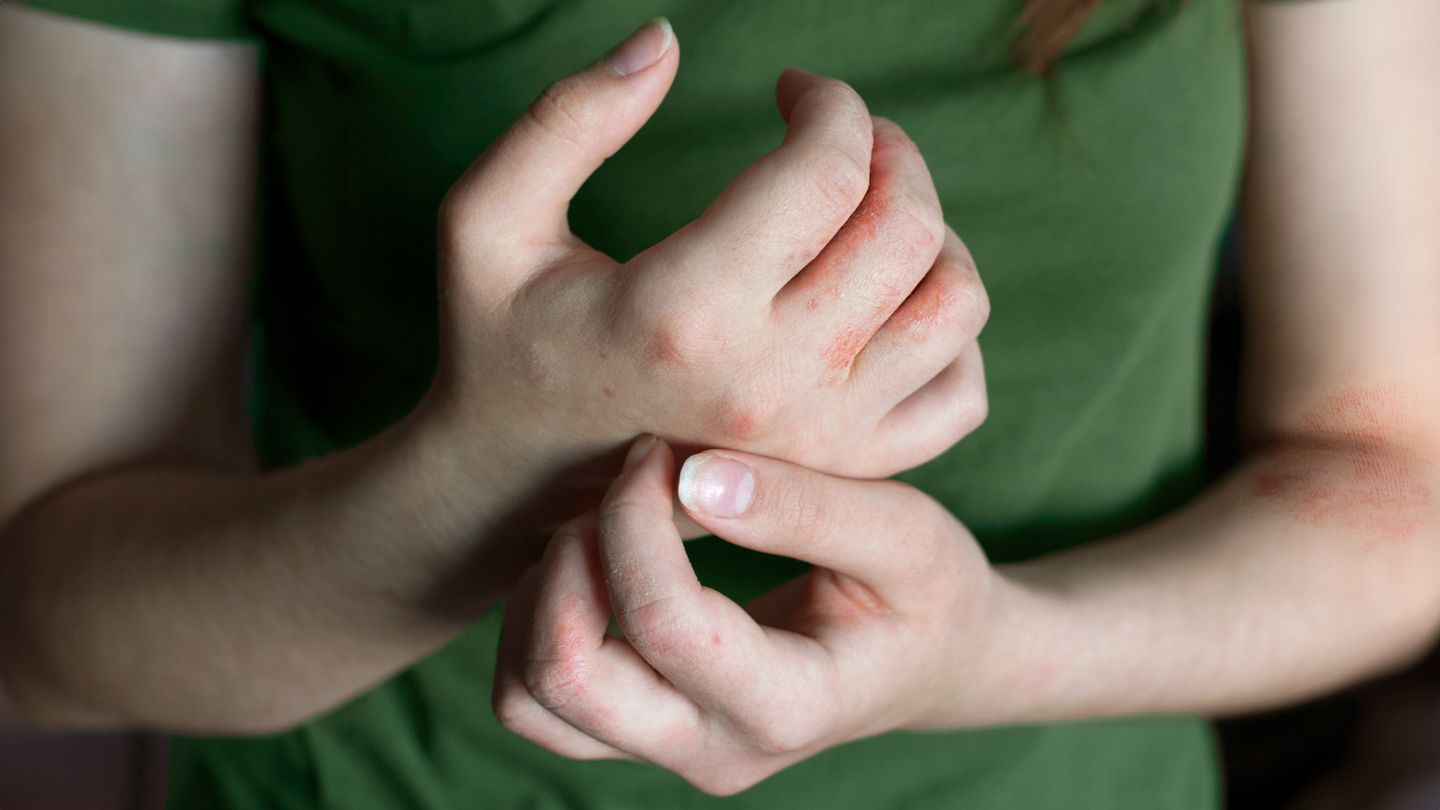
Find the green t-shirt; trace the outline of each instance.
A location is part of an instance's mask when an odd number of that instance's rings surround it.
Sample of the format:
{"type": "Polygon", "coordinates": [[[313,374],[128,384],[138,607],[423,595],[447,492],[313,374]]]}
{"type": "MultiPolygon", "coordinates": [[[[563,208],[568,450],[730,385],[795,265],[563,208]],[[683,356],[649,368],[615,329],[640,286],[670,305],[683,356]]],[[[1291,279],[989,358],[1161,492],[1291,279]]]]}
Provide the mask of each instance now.
{"type": "MultiPolygon", "coordinates": [[[[36,6],[129,27],[182,36],[251,37],[263,42],[266,91],[259,282],[256,288],[257,388],[253,411],[261,453],[277,466],[358,442],[400,417],[425,390],[436,360],[434,237],[436,205],[452,180],[550,82],[579,68],[647,18],[667,14],[685,45],[678,80],[658,115],[582,191],[571,208],[575,232],[616,258],[627,258],[693,218],[740,169],[777,143],[783,131],[771,99],[775,76],[791,63],[842,78],[913,136],[930,165],[948,220],[974,250],[994,309],[983,338],[992,415],[980,430],[934,462],[902,476],[946,504],[973,529],[994,561],[1017,560],[1091,540],[1170,511],[1200,486],[1204,332],[1216,248],[1235,190],[1243,143],[1244,73],[1241,23],[1234,0],[1106,0],[1049,82],[1015,71],[1007,59],[1023,0],[62,0],[33,0],[36,6]]],[[[1210,808],[1220,802],[1212,737],[1198,717],[1143,718],[950,733],[895,733],[831,749],[731,799],[709,798],[664,771],[633,763],[565,761],[501,729],[487,704],[500,618],[491,614],[444,649],[370,692],[290,733],[251,739],[175,739],[170,802],[180,808],[766,808],[1210,808]]],[[[754,594],[796,573],[797,565],[706,540],[690,548],[702,580],[734,595],[754,594]]]]}

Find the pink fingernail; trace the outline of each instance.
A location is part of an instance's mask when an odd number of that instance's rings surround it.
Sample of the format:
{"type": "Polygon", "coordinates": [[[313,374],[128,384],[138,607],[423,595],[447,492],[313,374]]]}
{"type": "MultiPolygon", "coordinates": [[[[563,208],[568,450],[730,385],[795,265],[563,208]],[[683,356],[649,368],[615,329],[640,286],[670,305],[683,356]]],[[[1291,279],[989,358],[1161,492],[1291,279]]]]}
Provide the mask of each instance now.
{"type": "Polygon", "coordinates": [[[615,73],[623,77],[639,72],[658,62],[669,49],[673,39],[673,31],[667,18],[660,17],[643,26],[607,55],[606,62],[615,73]]]}
{"type": "Polygon", "coordinates": [[[695,512],[721,518],[733,518],[744,514],[754,502],[756,486],[753,470],[747,465],[729,457],[702,452],[687,459],[681,470],[678,488],[679,498],[685,506],[695,512]]]}

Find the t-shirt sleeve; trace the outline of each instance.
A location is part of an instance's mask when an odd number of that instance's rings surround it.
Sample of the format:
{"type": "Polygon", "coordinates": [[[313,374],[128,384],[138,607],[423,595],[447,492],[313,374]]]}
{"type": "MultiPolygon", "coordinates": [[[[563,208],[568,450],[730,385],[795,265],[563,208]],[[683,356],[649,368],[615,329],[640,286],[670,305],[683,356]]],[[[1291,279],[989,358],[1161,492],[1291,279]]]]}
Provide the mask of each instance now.
{"type": "Polygon", "coordinates": [[[255,38],[247,14],[247,0],[21,0],[21,4],[42,11],[103,24],[122,29],[174,37],[197,39],[242,40],[255,38]]]}

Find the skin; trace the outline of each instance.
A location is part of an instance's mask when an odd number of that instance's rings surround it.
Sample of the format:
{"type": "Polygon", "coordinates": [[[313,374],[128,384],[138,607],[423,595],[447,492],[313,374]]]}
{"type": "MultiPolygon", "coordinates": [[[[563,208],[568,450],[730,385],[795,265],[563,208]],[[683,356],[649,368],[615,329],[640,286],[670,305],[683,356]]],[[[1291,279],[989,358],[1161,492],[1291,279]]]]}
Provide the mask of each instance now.
{"type": "MultiPolygon", "coordinates": [[[[740,462],[753,475],[754,501],[740,514],[713,515],[692,491],[681,494],[691,518],[732,542],[812,561],[815,571],[742,609],[703,589],[687,566],[671,515],[675,460],[668,446],[652,443],[616,482],[600,512],[561,530],[511,598],[497,676],[496,712],[515,731],[571,757],[633,757],[668,767],[711,793],[731,793],[831,744],[896,728],[952,728],[1157,711],[1229,712],[1300,699],[1398,665],[1433,641],[1440,616],[1434,573],[1440,566],[1440,520],[1433,502],[1440,451],[1435,367],[1440,250],[1429,226],[1440,213],[1440,110],[1433,90],[1439,10],[1426,0],[1277,5],[1251,12],[1255,109],[1246,212],[1248,273],[1247,417],[1255,448],[1246,464],[1182,512],[1110,541],[1017,566],[990,567],[961,523],[924,495],[894,482],[863,482],[732,449],[708,453],[740,462]],[[1388,497],[1413,505],[1415,526],[1383,526],[1388,497]],[[612,611],[626,634],[623,640],[603,636],[612,611]],[[1316,504],[1345,517],[1320,520],[1316,504]]],[[[275,587],[289,602],[286,615],[250,625],[274,633],[236,648],[252,657],[282,646],[336,598],[366,621],[341,625],[343,644],[296,638],[294,655],[319,658],[383,634],[390,615],[337,592],[295,603],[299,588],[275,587]]],[[[375,503],[406,503],[405,477],[374,478],[375,503]]],[[[161,641],[187,631],[158,612],[111,625],[136,637],[134,622],[157,621],[161,641]]],[[[178,605],[223,622],[214,588],[178,605]]],[[[433,512],[396,509],[407,542],[416,535],[415,515],[454,515],[443,502],[433,512]]],[[[241,655],[211,675],[188,661],[191,672],[224,681],[251,660],[241,655]]],[[[300,582],[334,583],[333,565],[316,565],[300,582]]],[[[376,531],[373,519],[351,532],[335,530],[336,544],[376,531]]],[[[429,470],[450,454],[437,453],[407,471],[429,470]]],[[[85,585],[69,563],[48,568],[85,585]]],[[[296,498],[294,515],[327,501],[296,498]]],[[[347,677],[345,662],[331,661],[329,674],[347,677]]],[[[363,549],[347,545],[345,559],[364,559],[363,549]]],[[[258,575],[229,588],[267,585],[258,575]]]]}
{"type": "Polygon", "coordinates": [[[697,220],[623,265],[579,242],[565,224],[568,200],[596,167],[636,132],[664,98],[678,67],[679,45],[658,25],[641,29],[621,53],[552,86],[454,185],[439,208],[441,360],[435,385],[415,411],[371,442],[294,467],[258,474],[246,448],[240,374],[259,88],[254,51],[242,46],[172,42],[67,21],[4,5],[0,19],[0,177],[0,422],[8,427],[0,458],[0,675],[22,712],[39,722],[87,726],[132,725],[224,734],[282,730],[352,697],[441,646],[509,591],[558,523],[597,503],[630,439],[647,430],[684,444],[735,446],[848,475],[883,475],[917,464],[961,438],[985,417],[984,381],[975,339],[987,315],[985,292],[961,243],[946,229],[924,161],[895,124],[872,118],[854,91],[837,81],[793,70],[779,78],[776,102],[787,129],[784,143],[743,172],[697,220]],[[919,328],[902,314],[913,289],[939,290],[945,309],[919,328]],[[863,323],[856,354],[840,365],[826,351],[842,324],[863,323]],[[813,275],[846,291],[811,306],[791,286],[813,275]],[[59,70],[50,55],[73,54],[59,70]]]}
{"type": "Polygon", "coordinates": [[[895,729],[963,728],[1145,713],[1231,714],[1305,699],[1406,664],[1434,643],[1440,628],[1440,275],[1440,100],[1432,78],[1440,73],[1440,6],[1428,0],[1375,0],[1365,3],[1268,4],[1247,8],[1254,104],[1245,197],[1247,339],[1245,420],[1253,448],[1240,467],[1175,515],[1102,542],[1016,565],[991,566],[963,524],[922,493],[898,483],[852,480],[733,450],[710,450],[688,460],[677,491],[693,521],[734,544],[813,562],[813,571],[742,608],[696,581],[669,513],[676,459],[664,443],[642,441],[598,512],[560,531],[510,601],[494,696],[497,714],[514,731],[568,757],[642,759],[673,771],[709,793],[732,794],[828,746],[895,729]],[[612,613],[625,637],[604,634],[612,613]]]}

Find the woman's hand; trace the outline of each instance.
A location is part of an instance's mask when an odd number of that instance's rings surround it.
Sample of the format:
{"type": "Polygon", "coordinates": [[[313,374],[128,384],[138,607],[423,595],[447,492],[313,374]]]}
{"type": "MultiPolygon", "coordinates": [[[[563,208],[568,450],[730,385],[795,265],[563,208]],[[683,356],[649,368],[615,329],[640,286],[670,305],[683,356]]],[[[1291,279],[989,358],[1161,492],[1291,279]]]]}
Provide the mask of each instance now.
{"type": "Polygon", "coordinates": [[[969,533],[937,503],[902,483],[838,479],[777,461],[726,450],[692,456],[680,477],[680,497],[694,521],[734,544],[814,562],[812,571],[742,607],[698,583],[671,518],[673,455],[665,443],[646,437],[637,442],[598,515],[577,520],[561,531],[509,601],[495,680],[494,709],[506,727],[557,753],[576,758],[635,758],[672,770],[708,793],[734,793],[828,746],[894,729],[929,727],[942,704],[954,724],[955,683],[975,697],[974,718],[980,722],[1000,707],[982,704],[1007,690],[988,670],[987,645],[999,634],[1007,585],[995,575],[969,533]],[[625,638],[605,634],[612,612],[625,638]]]}
{"type": "Polygon", "coordinates": [[[945,226],[928,170],[914,145],[895,124],[872,118],[856,93],[839,81],[792,70],[780,77],[776,100],[790,128],[784,143],[740,175],[698,219],[623,265],[589,247],[568,231],[567,203],[590,173],[632,136],[662,101],[678,65],[678,47],[659,24],[643,28],[610,59],[558,83],[480,157],[449,193],[441,216],[442,365],[435,393],[455,424],[456,446],[511,464],[617,448],[639,433],[651,432],[684,445],[736,447],[854,476],[883,476],[916,465],[948,447],[984,420],[985,394],[976,336],[988,315],[986,297],[967,250],[945,226]]]}

